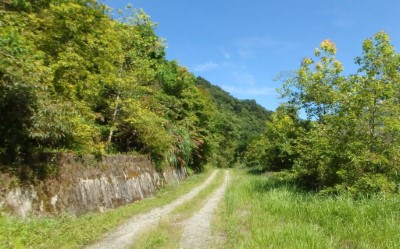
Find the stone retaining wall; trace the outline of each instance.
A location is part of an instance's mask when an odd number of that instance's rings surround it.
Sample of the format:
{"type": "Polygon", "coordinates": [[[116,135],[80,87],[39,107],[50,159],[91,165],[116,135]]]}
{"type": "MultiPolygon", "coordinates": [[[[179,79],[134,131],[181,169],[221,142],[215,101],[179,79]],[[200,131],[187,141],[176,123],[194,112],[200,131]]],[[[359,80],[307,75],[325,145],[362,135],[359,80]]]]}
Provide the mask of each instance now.
{"type": "Polygon", "coordinates": [[[75,156],[71,154],[57,154],[45,159],[56,164],[57,172],[54,176],[22,186],[5,187],[4,183],[7,179],[6,174],[0,177],[3,182],[0,191],[0,207],[3,211],[10,212],[21,217],[25,217],[29,215],[44,215],[66,213],[78,215],[88,212],[98,211],[102,212],[107,209],[113,208],[152,196],[161,187],[166,184],[176,184],[186,178],[186,172],[184,168],[179,169],[171,168],[165,169],[161,172],[156,169],[149,159],[143,156],[132,156],[116,155],[106,156],[99,159],[91,155],[81,156],[75,156]]]}

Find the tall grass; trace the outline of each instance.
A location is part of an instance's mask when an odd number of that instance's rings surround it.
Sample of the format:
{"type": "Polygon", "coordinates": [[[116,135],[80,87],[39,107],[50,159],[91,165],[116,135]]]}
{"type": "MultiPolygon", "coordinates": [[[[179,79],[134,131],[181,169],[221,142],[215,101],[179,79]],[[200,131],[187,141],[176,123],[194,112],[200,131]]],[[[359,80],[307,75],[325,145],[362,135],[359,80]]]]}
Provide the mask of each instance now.
{"type": "Polygon", "coordinates": [[[395,197],[387,198],[377,197],[359,200],[354,200],[348,197],[325,197],[300,191],[293,186],[283,184],[265,175],[255,175],[247,174],[236,169],[234,178],[228,190],[223,204],[219,210],[220,214],[218,219],[214,221],[216,232],[225,234],[226,238],[225,248],[283,248],[287,249],[316,248],[400,248],[400,199],[395,197]]]}

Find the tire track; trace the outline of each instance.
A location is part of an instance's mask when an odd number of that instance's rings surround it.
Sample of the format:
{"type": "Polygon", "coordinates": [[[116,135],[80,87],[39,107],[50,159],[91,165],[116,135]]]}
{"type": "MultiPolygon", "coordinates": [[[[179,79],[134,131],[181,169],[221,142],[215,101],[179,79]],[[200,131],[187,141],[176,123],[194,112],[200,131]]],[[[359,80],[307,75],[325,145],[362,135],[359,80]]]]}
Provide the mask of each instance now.
{"type": "Polygon", "coordinates": [[[215,170],[201,185],[194,188],[188,193],[180,197],[169,204],[162,207],[156,208],[147,213],[134,216],[126,222],[118,227],[114,230],[108,233],[101,239],[97,242],[85,248],[87,249],[115,249],[124,248],[130,245],[132,245],[135,239],[139,232],[147,228],[152,225],[156,225],[162,216],[169,214],[173,209],[196,196],[197,194],[211,183],[217,174],[218,170],[215,170]]]}
{"type": "Polygon", "coordinates": [[[209,244],[212,239],[211,230],[211,220],[214,212],[222,198],[226,190],[230,179],[230,175],[228,171],[225,171],[225,178],[224,182],[213,194],[207,201],[205,205],[193,216],[187,220],[183,224],[183,232],[182,237],[180,243],[180,248],[185,249],[199,249],[206,248],[209,244]]]}

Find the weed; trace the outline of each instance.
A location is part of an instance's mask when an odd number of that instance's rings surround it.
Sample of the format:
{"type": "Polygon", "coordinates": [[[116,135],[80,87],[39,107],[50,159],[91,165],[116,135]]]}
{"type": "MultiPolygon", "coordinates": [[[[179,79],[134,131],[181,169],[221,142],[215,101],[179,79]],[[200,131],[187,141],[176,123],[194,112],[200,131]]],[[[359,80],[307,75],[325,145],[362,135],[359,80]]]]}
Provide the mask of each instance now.
{"type": "Polygon", "coordinates": [[[214,221],[214,233],[224,234],[226,241],[222,248],[283,248],[287,249],[294,248],[298,249],[307,248],[400,248],[400,228],[397,224],[400,220],[400,200],[396,198],[384,198],[378,197],[356,200],[344,196],[332,197],[322,196],[297,190],[293,185],[278,183],[271,176],[247,174],[242,170],[233,170],[234,176],[224,200],[214,221]]]}

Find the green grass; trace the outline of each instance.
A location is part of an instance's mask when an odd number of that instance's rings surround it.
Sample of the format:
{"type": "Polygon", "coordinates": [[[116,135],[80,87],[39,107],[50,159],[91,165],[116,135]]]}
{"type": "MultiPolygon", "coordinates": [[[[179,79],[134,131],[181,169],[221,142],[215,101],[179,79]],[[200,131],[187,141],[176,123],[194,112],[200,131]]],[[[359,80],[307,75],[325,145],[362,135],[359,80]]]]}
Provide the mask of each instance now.
{"type": "MultiPolygon", "coordinates": [[[[218,234],[220,248],[282,248],[286,249],[333,248],[345,249],[358,248],[400,248],[400,199],[395,197],[386,199],[377,197],[368,199],[356,200],[345,197],[324,197],[300,191],[293,186],[282,184],[265,175],[251,175],[242,170],[233,170],[230,185],[214,220],[214,234],[218,234]]],[[[23,220],[6,216],[0,217],[0,248],[79,248],[97,239],[105,232],[120,224],[132,215],[143,212],[170,202],[202,182],[209,174],[202,174],[191,177],[180,186],[168,187],[160,191],[156,197],[100,214],[89,214],[76,218],[69,216],[54,218],[34,218],[23,220]]],[[[222,182],[222,171],[214,182],[192,200],[180,206],[169,216],[163,218],[157,227],[144,233],[141,244],[135,244],[141,248],[178,248],[181,234],[180,221],[188,218],[202,206],[204,200],[222,182]]]]}
{"type": "Polygon", "coordinates": [[[163,249],[161,248],[170,249],[175,248],[180,249],[179,245],[182,233],[181,222],[189,218],[204,205],[207,199],[217,188],[223,184],[224,178],[224,172],[221,170],[211,184],[205,188],[196,196],[191,200],[180,205],[173,210],[171,214],[161,219],[157,227],[152,228],[142,233],[139,238],[132,247],[134,249],[156,249],[154,248],[163,249]]]}
{"type": "Polygon", "coordinates": [[[265,175],[253,175],[247,174],[242,170],[235,170],[224,200],[214,221],[214,233],[223,234],[226,239],[223,248],[282,248],[287,249],[294,248],[298,249],[323,248],[341,248],[345,249],[356,248],[400,248],[400,198],[374,198],[359,200],[354,200],[347,197],[325,197],[299,191],[295,187],[283,184],[265,175]]]}
{"type": "Polygon", "coordinates": [[[148,211],[155,207],[161,206],[168,203],[187,192],[188,192],[194,187],[202,183],[209,173],[204,173],[191,176],[180,185],[166,187],[157,192],[155,198],[151,198],[112,210],[107,211],[103,213],[94,213],[81,216],[77,218],[66,215],[54,218],[31,218],[23,220],[14,217],[4,216],[0,216],[0,248],[79,248],[92,242],[100,237],[106,232],[120,224],[133,215],[148,211]]]}

